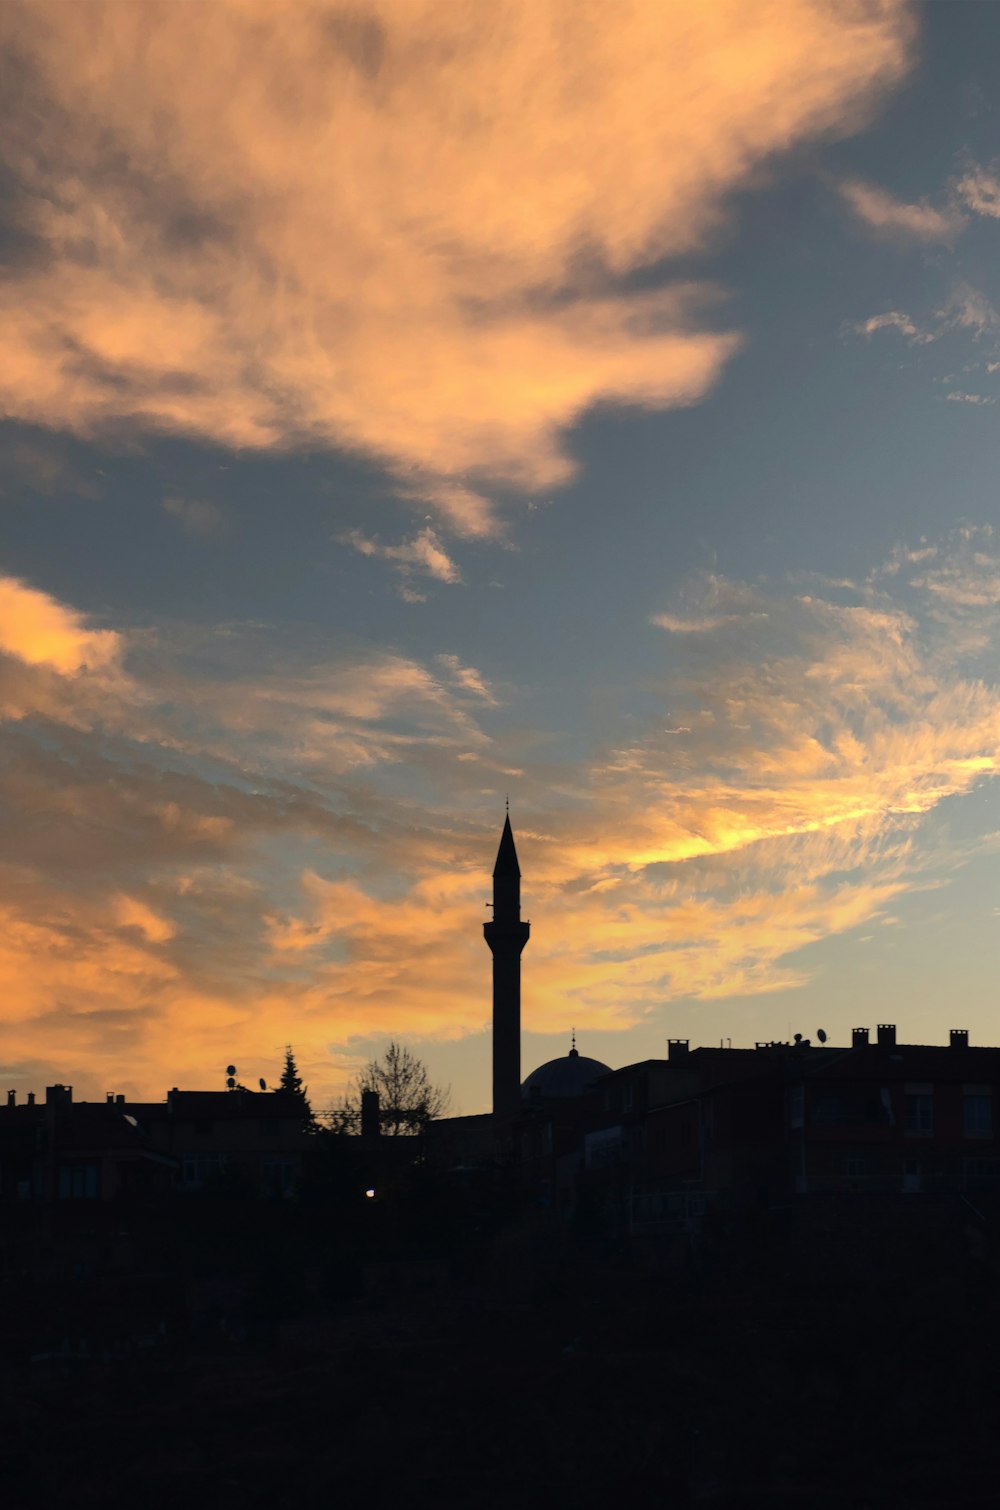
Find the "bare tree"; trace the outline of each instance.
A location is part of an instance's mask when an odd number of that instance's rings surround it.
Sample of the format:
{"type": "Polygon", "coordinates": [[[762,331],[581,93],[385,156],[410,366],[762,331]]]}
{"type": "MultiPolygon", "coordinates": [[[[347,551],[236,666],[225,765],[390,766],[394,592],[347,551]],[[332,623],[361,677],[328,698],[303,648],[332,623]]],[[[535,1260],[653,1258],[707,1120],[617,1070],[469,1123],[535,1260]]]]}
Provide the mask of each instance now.
{"type": "Polygon", "coordinates": [[[389,1043],[381,1058],[371,1060],[359,1074],[343,1102],[330,1113],[330,1125],[339,1132],[356,1132],[360,1130],[361,1092],[372,1091],[378,1092],[381,1133],[391,1136],[418,1135],[429,1122],[446,1114],[451,1090],[433,1085],[423,1062],[406,1047],[393,1041],[389,1043]]]}

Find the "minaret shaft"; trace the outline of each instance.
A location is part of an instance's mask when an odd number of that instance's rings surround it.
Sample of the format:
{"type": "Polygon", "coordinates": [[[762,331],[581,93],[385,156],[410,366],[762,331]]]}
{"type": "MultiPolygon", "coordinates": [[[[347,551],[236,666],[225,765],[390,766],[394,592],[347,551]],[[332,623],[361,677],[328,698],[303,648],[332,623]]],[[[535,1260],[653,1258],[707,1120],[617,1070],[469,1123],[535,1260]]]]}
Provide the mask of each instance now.
{"type": "Polygon", "coordinates": [[[493,876],[493,920],[484,924],[484,936],[493,956],[493,1112],[498,1118],[516,1115],[520,1105],[520,957],[529,936],[530,926],[520,918],[520,874],[509,816],[503,830],[493,876]]]}

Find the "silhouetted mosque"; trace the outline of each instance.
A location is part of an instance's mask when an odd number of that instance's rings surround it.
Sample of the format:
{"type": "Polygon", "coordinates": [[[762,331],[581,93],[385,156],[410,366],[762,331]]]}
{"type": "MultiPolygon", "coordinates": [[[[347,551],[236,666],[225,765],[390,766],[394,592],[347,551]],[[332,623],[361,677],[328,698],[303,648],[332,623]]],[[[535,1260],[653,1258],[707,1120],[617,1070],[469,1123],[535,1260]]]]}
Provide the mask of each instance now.
{"type": "MultiPolygon", "coordinates": [[[[494,1180],[566,1218],[590,1209],[634,1232],[676,1230],[708,1211],[782,1205],[801,1196],[849,1194],[960,1197],[970,1211],[977,1195],[1000,1195],[1000,1151],[994,1107],[1000,1095],[1000,1048],[970,1045],[967,1029],[951,1028],[947,1044],[901,1043],[892,1022],[851,1029],[849,1043],[830,1045],[825,1032],[740,1047],[692,1046],[686,1038],[668,1038],[665,1055],[614,1068],[570,1050],[521,1078],[521,957],[531,932],[520,912],[520,868],[509,814],[504,822],[493,873],[493,915],[483,929],[493,960],[493,1111],[433,1121],[426,1131],[426,1162],[439,1172],[494,1180]]],[[[46,1086],[44,1105],[10,1088],[0,1112],[0,1212],[15,1203],[109,1202],[218,1188],[289,1198],[305,1183],[317,1143],[307,1132],[302,1101],[239,1087],[231,1070],[226,1092],[170,1090],[163,1102],[139,1103],[109,1092],[105,1103],[75,1103],[69,1085],[46,1086]]],[[[377,1110],[363,1104],[359,1139],[345,1139],[337,1154],[364,1193],[390,1170],[425,1154],[405,1139],[381,1139],[377,1110]]]]}
{"type": "Polygon", "coordinates": [[[520,959],[530,934],[530,923],[520,918],[520,869],[508,811],[503,828],[493,872],[493,919],[484,924],[484,936],[493,956],[493,1114],[496,1119],[517,1116],[525,1099],[579,1097],[601,1076],[610,1073],[608,1065],[579,1054],[574,1039],[569,1054],[539,1066],[521,1083],[520,1052],[521,1017],[520,1006],[521,974],[520,959]]]}
{"type": "Polygon", "coordinates": [[[698,1219],[708,1205],[723,1210],[778,1203],[809,1194],[1000,1194],[1000,1158],[993,1107],[1000,1090],[1000,1049],[970,1046],[967,1029],[951,1029],[947,1046],[899,1043],[893,1023],[852,1029],[849,1045],[833,1046],[822,1029],[813,1041],[799,1033],[790,1041],[757,1041],[753,1047],[692,1047],[687,1039],[669,1038],[665,1055],[614,1068],[579,1054],[574,1040],[568,1054],[546,1062],[521,1079],[521,956],[531,934],[520,908],[520,869],[509,813],[504,823],[493,873],[493,916],[483,929],[493,957],[493,1112],[439,1120],[429,1128],[431,1163],[459,1172],[502,1167],[525,1193],[566,1216],[588,1201],[634,1230],[662,1230],[698,1219]]]}

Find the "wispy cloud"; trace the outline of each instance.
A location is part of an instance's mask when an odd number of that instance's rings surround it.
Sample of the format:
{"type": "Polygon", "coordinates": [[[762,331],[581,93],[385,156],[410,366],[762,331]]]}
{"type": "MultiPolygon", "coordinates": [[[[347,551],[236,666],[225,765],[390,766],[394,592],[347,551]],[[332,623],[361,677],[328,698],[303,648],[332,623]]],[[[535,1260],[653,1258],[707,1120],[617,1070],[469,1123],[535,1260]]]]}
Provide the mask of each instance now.
{"type": "Polygon", "coordinates": [[[477,783],[489,769],[489,743],[475,716],[497,702],[481,673],[453,654],[442,654],[432,666],[383,650],[326,660],[248,625],[184,634],[94,629],[82,614],[39,590],[8,579],[0,596],[0,704],[0,818],[6,838],[0,864],[0,981],[19,998],[7,1021],[12,1058],[49,1077],[70,1074],[92,1094],[108,1068],[125,1077],[123,1088],[159,1095],[165,1076],[204,1084],[207,1067],[242,1044],[248,1054],[286,1038],[293,1014],[306,1063],[319,1061],[317,1084],[330,1083],[331,1063],[322,1045],[332,1027],[317,998],[323,981],[273,969],[271,914],[293,896],[307,858],[325,852],[358,876],[400,877],[448,849],[447,833],[391,791],[391,772],[404,766],[409,784],[439,784],[441,771],[463,772],[462,754],[477,753],[477,783]],[[366,785],[376,773],[383,787],[377,795],[366,785]]]}
{"type": "Polygon", "coordinates": [[[965,528],[948,539],[901,548],[858,584],[693,577],[655,616],[680,624],[659,678],[644,683],[661,708],[640,733],[554,759],[547,725],[529,728],[516,687],[499,698],[482,671],[448,650],[426,661],[382,647],[335,652],[314,636],[234,624],[207,630],[96,628],[79,611],[21,582],[10,591],[5,661],[34,693],[0,732],[0,987],[9,993],[8,1044],[14,1061],[100,1092],[110,1066],[130,1065],[127,1088],[159,1094],[173,1079],[199,1083],[231,1058],[264,1074],[290,1026],[320,1098],[337,1090],[342,1046],[374,1031],[450,1037],[479,1030],[488,1015],[488,966],[480,930],[496,825],[484,819],[517,771],[517,833],[534,931],[524,1007],[528,1028],[627,1027],[680,997],[705,1002],[799,988],[812,977],[810,945],[900,917],[907,893],[945,879],[956,861],[934,816],[996,774],[1000,757],[1000,692],[991,655],[1000,626],[1000,562],[990,530],[965,528]],[[39,643],[29,642],[25,604],[39,623],[39,643]]]}
{"type": "Polygon", "coordinates": [[[1000,218],[1000,179],[995,171],[973,164],[956,182],[956,190],[965,204],[973,213],[990,218],[1000,218]]]}
{"type": "Polygon", "coordinates": [[[991,652],[1000,629],[1000,562],[990,530],[965,527],[947,540],[908,544],[859,581],[737,581],[713,571],[695,575],[652,614],[664,666],[643,685],[657,710],[637,732],[599,743],[592,730],[572,758],[551,754],[552,727],[531,719],[517,686],[498,690],[455,650],[422,659],[386,646],[333,646],[319,632],[257,626],[106,628],[40,589],[8,578],[0,596],[0,661],[8,720],[0,731],[0,988],[7,994],[9,1058],[27,1074],[75,1078],[81,1090],[102,1093],[108,1068],[129,1065],[121,1089],[158,1094],[174,1080],[204,1085],[230,1058],[267,1076],[277,1044],[294,1039],[320,1100],[338,1090],[342,1046],[374,1030],[444,1038],[479,1030],[488,1015],[488,961],[479,932],[502,795],[517,772],[517,826],[533,932],[525,1002],[528,1028],[629,1027],[678,997],[709,1002],[801,988],[813,975],[812,944],[905,915],[907,892],[945,880],[957,862],[940,814],[998,773],[1000,693],[991,652]]]}
{"type": "Polygon", "coordinates": [[[611,9],[568,7],[554,0],[513,7],[498,26],[483,26],[479,7],[373,0],[360,12],[331,3],[276,8],[265,0],[225,0],[199,9],[197,58],[186,6],[109,0],[98,7],[45,0],[0,12],[0,43],[16,57],[18,86],[2,99],[2,143],[15,191],[9,225],[23,253],[10,263],[0,293],[5,335],[0,400],[11,417],[85,436],[143,429],[245,448],[344,446],[376,456],[453,529],[482,536],[496,528],[488,493],[493,483],[548,490],[574,475],[565,434],[594,403],[610,401],[659,410],[702,400],[740,342],[719,324],[715,291],[693,283],[634,291],[627,274],[705,245],[723,223],[729,197],[797,141],[854,130],[909,66],[915,17],[897,0],[841,6],[810,0],[677,7],[630,0],[611,9]]]}
{"type": "Polygon", "coordinates": [[[389,561],[398,571],[402,580],[400,593],[410,601],[423,601],[423,596],[412,587],[412,578],[414,573],[426,576],[436,581],[451,584],[459,582],[461,577],[457,564],[448,554],[435,531],[429,525],[410,540],[394,545],[381,543],[376,539],[365,536],[361,531],[353,530],[340,537],[343,543],[347,544],[363,555],[389,561]]]}
{"type": "Polygon", "coordinates": [[[954,204],[943,209],[935,208],[927,202],[909,203],[897,199],[881,188],[857,179],[840,182],[839,192],[859,220],[875,232],[889,237],[926,243],[951,243],[963,228],[966,219],[954,204]]]}
{"type": "Polygon", "coordinates": [[[938,313],[939,318],[948,325],[970,330],[977,339],[986,334],[1000,330],[1000,316],[990,300],[985,294],[966,282],[961,282],[954,289],[938,313]]]}
{"type": "Polygon", "coordinates": [[[437,659],[457,687],[492,705],[496,705],[497,700],[480,672],[473,667],[463,665],[457,655],[450,654],[440,654],[437,659]]]}
{"type": "Polygon", "coordinates": [[[957,402],[977,406],[992,405],[996,403],[996,398],[993,396],[978,394],[956,389],[948,392],[945,396],[946,401],[957,402]]]}
{"type": "MultiPolygon", "coordinates": [[[[1000,316],[991,301],[984,293],[967,282],[963,281],[955,285],[945,300],[935,312],[930,327],[923,326],[908,313],[898,310],[886,311],[856,323],[850,328],[856,334],[869,339],[883,332],[895,332],[911,345],[919,346],[932,344],[947,336],[963,332],[970,334],[974,343],[991,336],[995,338],[1000,329],[1000,316]]],[[[989,406],[994,401],[992,397],[953,387],[945,396],[949,401],[989,406]]],[[[936,380],[949,385],[955,385],[955,373],[936,380]]],[[[986,370],[991,373],[994,365],[986,362],[986,370]]],[[[967,363],[963,370],[967,373],[973,368],[967,363]]]]}
{"type": "Polygon", "coordinates": [[[678,636],[713,636],[730,626],[749,625],[755,620],[768,618],[766,605],[752,587],[735,583],[710,571],[693,572],[678,592],[675,608],[671,611],[660,611],[649,615],[649,623],[678,636]]]}
{"type": "Polygon", "coordinates": [[[738,621],[735,616],[707,616],[700,618],[683,617],[679,615],[665,612],[652,615],[649,622],[671,633],[683,635],[693,635],[710,634],[724,625],[738,621]]]}
{"type": "Polygon", "coordinates": [[[183,498],[179,496],[166,496],[161,503],[165,512],[176,520],[187,531],[196,535],[212,537],[221,534],[225,527],[226,519],[224,513],[217,505],[204,500],[183,498]]]}
{"type": "Polygon", "coordinates": [[[905,312],[892,310],[873,316],[855,324],[853,328],[857,333],[870,337],[879,332],[887,330],[896,331],[912,344],[929,344],[937,338],[936,333],[921,329],[913,319],[905,312]]]}

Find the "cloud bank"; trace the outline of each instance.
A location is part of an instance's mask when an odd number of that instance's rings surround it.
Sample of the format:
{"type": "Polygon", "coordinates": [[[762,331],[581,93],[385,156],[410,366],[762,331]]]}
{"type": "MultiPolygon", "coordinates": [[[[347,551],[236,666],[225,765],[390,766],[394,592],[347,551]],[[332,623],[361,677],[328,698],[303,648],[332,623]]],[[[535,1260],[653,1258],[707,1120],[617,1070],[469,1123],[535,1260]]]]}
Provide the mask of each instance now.
{"type": "Polygon", "coordinates": [[[565,433],[596,402],[666,408],[702,399],[739,343],[716,325],[712,289],[684,281],[636,291],[628,275],[704,245],[720,228],[730,195],[753,182],[765,163],[808,137],[853,131],[907,68],[914,18],[897,0],[719,0],[709,5],[511,0],[494,7],[401,0],[273,6],[268,0],[223,0],[198,8],[151,0],[69,6],[45,0],[2,8],[0,32],[8,82],[0,113],[13,252],[0,292],[5,338],[0,404],[6,416],[87,436],[139,430],[191,435],[232,447],[341,446],[371,454],[396,474],[403,492],[432,503],[453,530],[486,535],[496,526],[484,487],[551,488],[574,474],[565,433]]]}
{"type": "Polygon", "coordinates": [[[803,987],[813,974],[810,946],[860,928],[899,926],[908,893],[944,877],[956,861],[942,814],[995,775],[1000,754],[1000,695],[993,656],[1000,619],[1000,563],[990,531],[965,529],[948,540],[902,549],[860,583],[745,581],[702,575],[649,614],[665,651],[662,677],[643,691],[662,707],[639,732],[608,745],[584,735],[576,758],[552,758],[550,728],[528,724],[517,688],[499,689],[452,651],[423,661],[387,646],[341,650],[259,626],[104,628],[28,584],[0,579],[0,602],[37,615],[43,633],[32,649],[16,611],[3,621],[5,720],[0,730],[0,979],[7,1002],[7,1060],[13,1085],[69,1077],[96,1095],[127,1065],[126,1091],[159,1095],[168,1083],[206,1084],[228,1060],[268,1077],[281,1044],[293,1040],[321,1103],[347,1078],[352,1047],[384,1032],[417,1041],[477,1032],[488,1019],[489,962],[480,933],[503,798],[516,769],[515,816],[533,938],[525,983],[525,1023],[531,1031],[626,1028],[677,1003],[741,998],[803,987]]]}

